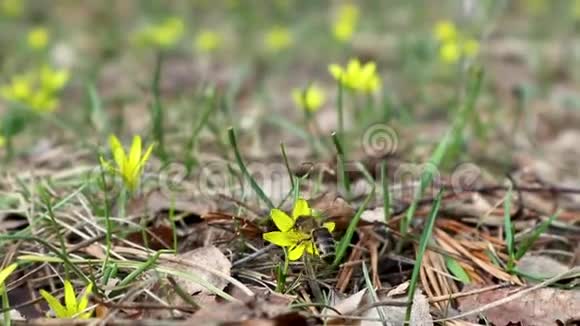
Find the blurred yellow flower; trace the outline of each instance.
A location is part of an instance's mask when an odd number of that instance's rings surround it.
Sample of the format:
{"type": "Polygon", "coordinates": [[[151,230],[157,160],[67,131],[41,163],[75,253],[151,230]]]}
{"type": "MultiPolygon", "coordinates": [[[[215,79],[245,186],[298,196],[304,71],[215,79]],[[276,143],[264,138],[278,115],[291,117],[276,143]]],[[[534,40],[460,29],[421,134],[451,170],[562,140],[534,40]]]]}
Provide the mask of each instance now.
{"type": "Polygon", "coordinates": [[[463,53],[468,57],[475,57],[479,52],[479,43],[477,40],[471,39],[467,39],[463,44],[463,53]]]}
{"type": "Polygon", "coordinates": [[[370,93],[374,92],[381,87],[381,80],[376,71],[376,63],[372,62],[368,62],[362,66],[358,59],[350,59],[345,69],[337,64],[332,64],[329,66],[329,70],[332,76],[341,83],[345,87],[360,92],[370,93]]]}
{"type": "Polygon", "coordinates": [[[93,313],[93,310],[91,310],[84,312],[88,307],[89,302],[88,298],[92,291],[92,283],[88,285],[84,292],[77,297],[72,284],[69,280],[64,280],[64,297],[65,305],[63,306],[59,300],[51,294],[46,291],[41,289],[39,293],[45,300],[57,318],[71,318],[76,317],[80,319],[90,319],[93,313]]]}
{"type": "Polygon", "coordinates": [[[30,30],[27,36],[27,43],[30,48],[35,50],[39,50],[44,49],[47,45],[49,41],[49,34],[47,29],[43,27],[37,27],[31,30],[30,30]]]}
{"type": "Polygon", "coordinates": [[[434,31],[435,36],[437,40],[441,42],[452,41],[457,39],[458,33],[455,25],[452,21],[444,20],[436,23],[434,31]]]}
{"type": "Polygon", "coordinates": [[[552,1],[544,0],[525,0],[525,9],[527,10],[528,14],[534,15],[536,16],[546,12],[550,8],[551,2],[552,1]]]}
{"type": "Polygon", "coordinates": [[[359,16],[359,9],[356,5],[352,4],[342,4],[339,9],[337,17],[333,24],[333,33],[336,39],[342,42],[350,41],[357,25],[359,16]]]}
{"type": "Polygon", "coordinates": [[[154,146],[151,143],[142,155],[142,142],[141,137],[137,135],[133,137],[133,141],[129,153],[125,152],[124,148],[119,140],[116,136],[112,135],[109,138],[109,144],[116,167],[102,157],[100,159],[103,166],[109,171],[120,176],[129,192],[134,192],[138,187],[144,167],[148,160],[154,146]]]}
{"type": "Polygon", "coordinates": [[[309,86],[304,89],[294,89],[292,92],[292,97],[294,102],[297,106],[310,112],[314,112],[318,110],[323,104],[325,100],[325,96],[324,92],[320,88],[313,84],[309,86]]]}
{"type": "Polygon", "coordinates": [[[0,135],[0,148],[5,146],[6,142],[6,138],[5,137],[0,135]]]}
{"type": "Polygon", "coordinates": [[[289,47],[293,44],[293,37],[291,33],[286,27],[277,26],[272,28],[266,33],[264,41],[267,49],[273,52],[277,52],[285,49],[289,47]]]}
{"type": "Polygon", "coordinates": [[[21,16],[24,10],[23,0],[0,0],[0,12],[6,16],[11,17],[17,17],[21,16]]]}
{"type": "Polygon", "coordinates": [[[472,38],[468,38],[459,31],[454,23],[448,20],[444,20],[437,23],[434,28],[434,35],[439,43],[439,57],[441,61],[447,64],[453,64],[464,58],[472,58],[478,55],[480,46],[478,41],[472,38]]]}
{"type": "Polygon", "coordinates": [[[440,47],[439,51],[439,55],[442,61],[446,63],[454,63],[456,62],[460,59],[461,55],[460,49],[461,50],[456,42],[450,42],[446,43],[443,43],[440,47]]]}
{"type": "Polygon", "coordinates": [[[213,51],[217,49],[221,46],[222,40],[221,36],[217,33],[210,30],[202,30],[197,36],[195,42],[195,46],[198,51],[208,53],[213,51]]]}
{"type": "Polygon", "coordinates": [[[136,32],[133,36],[133,40],[138,44],[142,46],[148,46],[164,48],[169,48],[175,45],[181,38],[184,32],[184,23],[179,17],[170,17],[160,24],[148,26],[136,32]]]}
{"type": "Polygon", "coordinates": [[[38,71],[29,72],[13,76],[8,84],[0,87],[0,97],[4,98],[5,100],[23,104],[38,112],[51,112],[55,110],[59,103],[58,94],[65,86],[69,79],[69,71],[56,69],[49,66],[44,66],[38,71]]]}

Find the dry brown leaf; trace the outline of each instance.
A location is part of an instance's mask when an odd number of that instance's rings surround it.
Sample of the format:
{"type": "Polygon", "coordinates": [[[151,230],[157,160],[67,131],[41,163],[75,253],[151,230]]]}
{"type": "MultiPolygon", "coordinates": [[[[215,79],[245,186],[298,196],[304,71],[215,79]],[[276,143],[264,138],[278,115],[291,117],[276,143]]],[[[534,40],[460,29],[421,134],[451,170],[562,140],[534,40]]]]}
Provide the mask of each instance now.
{"type": "MultiPolygon", "coordinates": [[[[179,255],[171,262],[164,263],[169,267],[194,275],[197,277],[219,289],[222,290],[227,286],[228,281],[224,276],[230,276],[231,268],[231,262],[219,249],[214,246],[208,246],[192,250],[179,255]],[[219,272],[222,276],[211,273],[208,269],[219,272]],[[207,269],[201,268],[195,266],[201,266],[209,268],[207,269]]],[[[201,284],[192,282],[183,278],[175,277],[177,284],[187,293],[193,296],[195,301],[201,305],[209,302],[213,302],[215,298],[213,293],[201,284]]]]}
{"type": "Polygon", "coordinates": [[[551,278],[555,276],[563,273],[571,269],[556,260],[546,256],[538,255],[526,255],[518,261],[518,270],[524,274],[542,279],[551,278]]]}
{"type": "Polygon", "coordinates": [[[280,299],[280,296],[274,296],[267,295],[263,296],[255,296],[243,302],[213,303],[203,307],[187,321],[194,324],[204,325],[210,323],[237,323],[231,325],[262,325],[261,323],[267,321],[263,319],[271,319],[282,318],[287,315],[290,311],[288,306],[292,299],[284,301],[280,299]]]}
{"type": "MultiPolygon", "coordinates": [[[[383,322],[378,320],[383,316],[386,325],[392,326],[404,324],[405,317],[407,296],[396,298],[391,297],[387,294],[379,295],[379,301],[390,301],[394,304],[386,304],[379,307],[370,307],[373,301],[367,289],[363,289],[355,294],[342,299],[337,298],[338,294],[334,293],[331,297],[331,302],[334,301],[333,310],[329,309],[323,309],[322,314],[328,316],[333,316],[327,319],[328,324],[338,324],[345,323],[336,312],[337,311],[345,315],[359,314],[369,320],[362,320],[357,323],[350,323],[353,325],[370,326],[379,325],[384,325],[383,322]]],[[[415,294],[411,317],[411,325],[421,325],[419,326],[433,325],[429,304],[425,296],[418,290],[415,294]]]]}
{"type": "MultiPolygon", "coordinates": [[[[488,321],[497,325],[505,325],[520,322],[526,325],[556,325],[556,320],[565,321],[574,318],[580,318],[579,301],[580,303],[580,291],[570,290],[564,290],[553,288],[541,288],[529,293],[520,298],[516,298],[502,305],[491,308],[482,313],[486,317],[488,321]]],[[[458,299],[460,311],[465,312],[476,309],[486,304],[494,302],[505,298],[514,293],[517,288],[503,288],[497,290],[480,293],[473,296],[465,297],[458,299]]],[[[464,291],[474,290],[478,287],[471,287],[469,288],[464,288],[464,291]]],[[[476,322],[477,316],[472,316],[471,320],[476,322]]]]}

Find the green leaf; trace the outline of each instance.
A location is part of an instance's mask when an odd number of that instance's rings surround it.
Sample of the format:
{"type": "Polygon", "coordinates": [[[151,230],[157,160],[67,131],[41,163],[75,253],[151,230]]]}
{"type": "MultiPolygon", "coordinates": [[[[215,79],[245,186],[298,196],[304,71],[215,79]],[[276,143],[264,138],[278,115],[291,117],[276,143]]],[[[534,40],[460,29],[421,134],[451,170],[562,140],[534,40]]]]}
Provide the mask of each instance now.
{"type": "Polygon", "coordinates": [[[560,214],[560,210],[552,215],[549,219],[545,221],[541,224],[533,231],[531,235],[525,238],[522,243],[519,247],[515,255],[515,259],[518,260],[525,255],[525,254],[534,243],[535,243],[542,233],[546,232],[546,231],[551,224],[556,218],[560,214]]]}
{"type": "Polygon", "coordinates": [[[373,188],[370,193],[366,198],[350,222],[348,227],[344,235],[341,239],[337,246],[335,258],[333,262],[332,267],[337,267],[342,260],[350,244],[355,231],[362,214],[370,201],[374,196],[375,189],[373,188]]]}
{"type": "Polygon", "coordinates": [[[460,264],[454,259],[450,257],[445,257],[445,259],[446,265],[451,274],[458,278],[461,282],[465,284],[469,284],[470,280],[469,276],[460,264]]]}
{"type": "Polygon", "coordinates": [[[511,220],[511,209],[512,191],[512,187],[510,186],[507,192],[506,196],[504,200],[504,224],[505,240],[508,254],[511,260],[514,256],[514,241],[513,226],[511,220]]]}
{"type": "Polygon", "coordinates": [[[423,257],[429,243],[436,219],[441,203],[443,194],[443,190],[440,190],[436,198],[431,210],[425,226],[421,235],[417,256],[411,278],[408,294],[407,308],[406,310],[405,321],[407,324],[410,320],[414,295],[418,284],[421,266],[423,257]]]}

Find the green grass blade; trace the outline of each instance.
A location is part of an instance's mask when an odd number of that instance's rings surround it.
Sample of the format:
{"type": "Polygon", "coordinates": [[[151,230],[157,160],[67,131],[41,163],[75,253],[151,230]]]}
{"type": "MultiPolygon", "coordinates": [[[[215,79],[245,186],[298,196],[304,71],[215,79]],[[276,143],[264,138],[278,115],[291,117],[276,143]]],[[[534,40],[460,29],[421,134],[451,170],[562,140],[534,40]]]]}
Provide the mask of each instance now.
{"type": "Polygon", "coordinates": [[[475,75],[470,82],[468,89],[468,96],[466,101],[462,108],[458,111],[450,131],[444,137],[437,147],[429,160],[430,168],[425,169],[421,175],[419,187],[415,193],[413,200],[405,215],[400,227],[401,236],[406,236],[411,222],[413,218],[419,202],[427,188],[432,182],[434,177],[434,173],[441,164],[451,144],[456,143],[461,136],[475,108],[475,104],[481,89],[483,78],[483,71],[477,68],[474,72],[475,75]]]}
{"type": "MultiPolygon", "coordinates": [[[[379,298],[374,288],[365,262],[362,262],[362,267],[363,275],[368,292],[370,295],[371,299],[371,303],[374,303],[379,302],[379,298]]],[[[376,307],[379,317],[382,323],[385,324],[385,317],[383,308],[379,306],[380,307],[376,307]]]]}
{"type": "Polygon", "coordinates": [[[382,161],[380,169],[380,175],[382,190],[383,199],[384,215],[385,224],[390,220],[391,202],[390,190],[389,190],[387,170],[386,161],[382,161]]]}
{"type": "Polygon", "coordinates": [[[518,260],[524,256],[525,254],[537,240],[548,228],[557,217],[561,213],[558,211],[549,217],[550,218],[538,226],[532,233],[532,234],[524,239],[521,245],[518,246],[518,249],[515,254],[515,259],[518,260]]]}
{"type": "Polygon", "coordinates": [[[89,103],[90,115],[89,117],[92,124],[98,133],[102,136],[107,135],[109,132],[108,127],[109,125],[106,113],[103,109],[102,102],[94,83],[87,84],[87,91],[89,103]]]}
{"type": "Polygon", "coordinates": [[[269,209],[275,208],[274,204],[271,201],[266,195],[252,176],[247,169],[240,154],[236,139],[235,132],[232,127],[228,128],[228,132],[230,144],[232,146],[236,160],[241,171],[245,178],[249,181],[251,186],[254,191],[263,202],[267,205],[269,209]]]}
{"type": "Polygon", "coordinates": [[[345,166],[346,162],[346,156],[339,136],[334,131],[332,134],[332,138],[337,151],[337,173],[340,178],[340,180],[342,187],[345,192],[345,195],[348,199],[350,196],[350,184],[346,170],[345,166]]]}
{"type": "Polygon", "coordinates": [[[508,256],[509,254],[508,269],[510,272],[514,265],[514,258],[515,260],[514,251],[514,240],[513,225],[511,219],[511,207],[512,193],[512,189],[511,184],[505,196],[504,203],[504,226],[505,240],[508,256]]]}
{"type": "Polygon", "coordinates": [[[374,196],[375,189],[373,189],[367,197],[357,211],[355,215],[350,222],[348,227],[344,235],[339,242],[336,249],[336,253],[335,258],[332,264],[332,267],[337,267],[341,262],[344,257],[349,246],[359,221],[369,202],[374,196]]]}
{"type": "Polygon", "coordinates": [[[409,293],[408,302],[405,319],[406,323],[408,324],[410,320],[414,296],[416,289],[417,289],[422,261],[425,252],[429,243],[434,226],[437,215],[442,201],[443,191],[441,190],[438,194],[429,215],[428,219],[421,236],[417,256],[413,270],[409,288],[409,293]]]}
{"type": "Polygon", "coordinates": [[[151,87],[153,98],[153,102],[151,106],[151,120],[153,124],[152,129],[153,135],[157,145],[155,148],[158,155],[163,161],[167,161],[167,154],[165,150],[164,133],[163,104],[162,106],[161,99],[160,86],[163,58],[162,53],[159,53],[157,57],[153,79],[151,87]]]}

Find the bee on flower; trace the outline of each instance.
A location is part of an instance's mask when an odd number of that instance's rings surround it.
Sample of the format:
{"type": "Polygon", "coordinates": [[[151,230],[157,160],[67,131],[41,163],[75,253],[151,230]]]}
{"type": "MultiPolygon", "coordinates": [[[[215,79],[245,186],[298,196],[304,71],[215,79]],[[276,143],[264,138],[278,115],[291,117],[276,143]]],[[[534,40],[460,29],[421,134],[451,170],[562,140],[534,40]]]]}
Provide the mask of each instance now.
{"type": "Polygon", "coordinates": [[[327,246],[321,247],[318,240],[324,240],[324,243],[328,243],[328,235],[335,230],[335,223],[318,221],[320,217],[315,216],[307,201],[300,197],[295,203],[290,216],[281,210],[273,208],[270,212],[270,216],[279,231],[268,232],[262,235],[265,240],[278,246],[283,247],[288,249],[288,259],[292,261],[298,260],[303,256],[305,252],[311,255],[323,257],[330,254],[327,246]],[[325,239],[317,239],[317,234],[326,235],[325,239]],[[311,224],[320,225],[320,227],[304,227],[311,224]]]}
{"type": "Polygon", "coordinates": [[[336,64],[332,64],[329,66],[329,70],[332,76],[346,88],[361,93],[373,93],[381,87],[381,79],[376,70],[376,63],[372,62],[368,62],[362,65],[358,59],[351,59],[344,68],[336,64]]]}
{"type": "Polygon", "coordinates": [[[72,283],[68,280],[64,280],[64,293],[65,305],[63,306],[59,300],[51,294],[44,290],[40,290],[40,294],[45,300],[57,318],[65,318],[69,319],[75,317],[81,319],[90,319],[93,313],[93,310],[86,311],[88,307],[89,302],[88,298],[92,292],[93,283],[89,284],[83,292],[77,298],[72,283]]]}
{"type": "Polygon", "coordinates": [[[286,49],[290,47],[293,43],[293,38],[292,34],[289,29],[281,26],[277,26],[270,29],[266,34],[264,38],[264,43],[267,49],[272,52],[278,52],[286,49]]]}
{"type": "Polygon", "coordinates": [[[153,144],[148,146],[144,153],[142,153],[142,142],[141,137],[137,135],[133,137],[133,141],[130,149],[128,153],[126,152],[118,138],[112,134],[109,138],[109,143],[115,165],[107,161],[102,157],[100,158],[102,166],[108,171],[121,177],[128,191],[132,193],[136,191],[137,189],[142,175],[143,169],[149,158],[154,146],[153,144]]]}
{"type": "Polygon", "coordinates": [[[325,100],[325,95],[322,89],[316,85],[312,84],[302,89],[294,89],[292,92],[292,98],[296,106],[305,110],[309,112],[315,112],[324,104],[325,100]]]}

